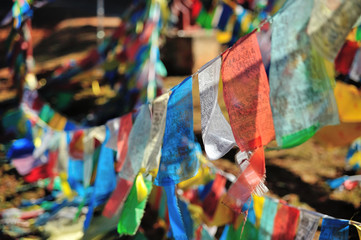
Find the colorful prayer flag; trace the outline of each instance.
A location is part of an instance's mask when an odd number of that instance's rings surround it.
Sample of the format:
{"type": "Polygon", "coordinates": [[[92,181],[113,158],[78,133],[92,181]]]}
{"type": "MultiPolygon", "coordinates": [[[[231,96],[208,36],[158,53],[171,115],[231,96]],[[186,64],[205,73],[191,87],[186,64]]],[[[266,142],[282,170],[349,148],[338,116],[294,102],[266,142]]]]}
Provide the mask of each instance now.
{"type": "Polygon", "coordinates": [[[333,79],[330,78],[325,66],[325,60],[311,47],[311,43],[306,33],[305,27],[310,17],[313,4],[313,0],[296,0],[286,2],[283,8],[274,18],[272,26],[272,41],[270,75],[270,96],[277,143],[282,148],[287,148],[296,146],[304,142],[314,135],[319,128],[326,125],[339,124],[337,107],[333,93],[332,84],[333,79]]]}
{"type": "Polygon", "coordinates": [[[222,54],[223,61],[221,70],[223,85],[224,98],[227,108],[233,133],[238,146],[241,151],[252,150],[265,145],[274,139],[274,131],[271,108],[269,100],[269,89],[267,77],[263,64],[261,55],[255,33],[252,33],[239,39],[235,45],[222,54]]]}
{"type": "Polygon", "coordinates": [[[223,115],[223,114],[217,101],[218,97],[218,89],[221,65],[221,57],[217,57],[202,70],[198,74],[201,111],[202,138],[207,156],[210,160],[215,160],[220,158],[226,154],[231,148],[235,146],[235,142],[231,127],[223,115]]]}
{"type": "Polygon", "coordinates": [[[197,173],[199,165],[197,155],[196,157],[197,150],[194,137],[193,126],[193,111],[192,88],[192,78],[188,77],[181,83],[172,89],[172,93],[169,99],[167,109],[165,133],[163,139],[162,154],[158,174],[153,184],[160,186],[173,185],[192,177],[197,173]]]}

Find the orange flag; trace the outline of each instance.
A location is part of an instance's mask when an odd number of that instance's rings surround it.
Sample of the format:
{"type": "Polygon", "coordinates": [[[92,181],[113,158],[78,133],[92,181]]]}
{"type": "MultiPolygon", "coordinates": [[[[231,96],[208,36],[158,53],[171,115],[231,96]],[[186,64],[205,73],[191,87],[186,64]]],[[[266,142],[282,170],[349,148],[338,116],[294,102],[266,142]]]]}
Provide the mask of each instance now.
{"type": "Polygon", "coordinates": [[[229,114],[230,122],[235,139],[241,151],[252,150],[267,144],[274,139],[275,134],[274,132],[273,121],[269,97],[269,87],[267,78],[255,32],[239,39],[235,45],[222,54],[223,63],[221,69],[221,74],[223,82],[223,90],[225,103],[229,114]]]}

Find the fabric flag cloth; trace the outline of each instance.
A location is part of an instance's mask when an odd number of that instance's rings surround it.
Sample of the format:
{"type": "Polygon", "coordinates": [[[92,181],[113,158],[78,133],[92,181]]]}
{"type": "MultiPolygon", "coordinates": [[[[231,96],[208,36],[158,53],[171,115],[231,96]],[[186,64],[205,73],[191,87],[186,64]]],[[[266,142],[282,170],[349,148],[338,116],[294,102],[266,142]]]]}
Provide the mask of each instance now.
{"type": "Polygon", "coordinates": [[[265,197],[261,197],[256,195],[253,195],[253,206],[256,219],[255,227],[259,228],[262,215],[265,199],[265,197]]]}
{"type": "Polygon", "coordinates": [[[272,236],[272,240],[283,239],[294,239],[296,235],[296,231],[298,224],[298,220],[300,213],[300,211],[296,208],[287,206],[287,205],[282,204],[280,208],[279,208],[274,220],[274,226],[272,236]]]}
{"type": "Polygon", "coordinates": [[[310,36],[311,42],[321,54],[322,56],[331,61],[334,60],[342,46],[348,34],[361,14],[361,2],[358,0],[349,0],[345,1],[339,0],[331,1],[323,0],[315,1],[310,20],[307,28],[307,32],[310,36]]]}
{"type": "Polygon", "coordinates": [[[332,74],[326,70],[329,63],[325,60],[311,47],[311,43],[305,29],[311,14],[313,4],[313,0],[296,0],[286,2],[279,14],[275,15],[272,26],[272,35],[271,62],[269,78],[270,84],[270,96],[277,143],[279,147],[284,148],[294,147],[304,142],[314,135],[319,128],[326,125],[334,125],[339,123],[337,107],[334,96],[332,86],[334,80],[332,74]]]}
{"type": "Polygon", "coordinates": [[[355,227],[356,227],[358,234],[360,240],[361,238],[361,226],[359,224],[355,223],[354,224],[351,220],[351,224],[355,227]]]}
{"type": "Polygon", "coordinates": [[[328,239],[339,240],[348,239],[349,231],[349,221],[345,220],[337,219],[324,218],[322,222],[321,229],[321,231],[319,239],[322,240],[330,240],[328,239]]]}
{"type": "Polygon", "coordinates": [[[91,136],[91,133],[92,129],[88,129],[83,131],[84,133],[82,140],[83,140],[84,157],[83,162],[84,162],[83,171],[83,176],[84,182],[83,180],[83,185],[85,188],[89,186],[90,185],[93,168],[94,164],[93,159],[94,159],[95,145],[93,136],[91,136]]]}
{"type": "Polygon", "coordinates": [[[332,126],[326,126],[322,128],[316,133],[315,137],[319,142],[329,146],[347,146],[353,142],[356,139],[361,136],[361,125],[360,121],[355,123],[342,123],[338,125],[332,126]]]}
{"type": "Polygon", "coordinates": [[[221,57],[218,57],[210,63],[205,65],[208,66],[199,72],[198,76],[201,110],[201,115],[202,137],[206,154],[210,160],[215,160],[220,158],[226,154],[229,150],[235,146],[235,141],[231,127],[223,115],[219,105],[217,101],[218,97],[218,90],[220,75],[221,64],[222,62],[221,57]]]}
{"type": "Polygon", "coordinates": [[[361,137],[357,139],[351,144],[351,145],[347,153],[346,158],[346,169],[351,169],[356,171],[356,170],[360,169],[361,165],[361,137]]]}
{"type": "MultiPolygon", "coordinates": [[[[126,146],[128,151],[122,167],[120,172],[118,182],[115,190],[108,201],[103,211],[103,216],[110,218],[119,211],[123,208],[123,204],[132,188],[133,182],[141,167],[144,153],[144,150],[149,137],[151,127],[150,112],[148,105],[142,105],[138,115],[129,135],[129,140],[127,136],[127,140],[129,141],[129,148],[127,143],[121,145],[126,146]]],[[[130,115],[130,119],[123,121],[121,119],[121,124],[125,123],[126,125],[131,123],[131,115],[129,113],[127,117],[128,119],[130,115]]],[[[121,131],[123,125],[120,125],[119,131],[121,131]]],[[[126,139],[122,139],[123,142],[126,139]]]]}
{"type": "Polygon", "coordinates": [[[228,240],[241,239],[242,231],[242,226],[241,226],[236,229],[235,229],[233,225],[230,225],[228,228],[226,240],[228,240]]]}
{"type": "Polygon", "coordinates": [[[222,226],[229,223],[233,221],[234,216],[234,212],[228,207],[226,206],[222,203],[224,198],[227,195],[224,195],[220,197],[220,198],[214,214],[212,220],[210,220],[207,218],[205,218],[205,222],[207,225],[208,226],[222,226]]]}
{"type": "Polygon", "coordinates": [[[33,153],[35,147],[33,141],[30,140],[26,138],[21,138],[23,139],[19,139],[13,142],[11,146],[7,152],[6,157],[9,159],[16,158],[20,158],[24,157],[33,153]]]}
{"type": "Polygon", "coordinates": [[[243,206],[250,198],[252,193],[256,192],[260,195],[268,190],[264,184],[265,174],[265,159],[263,146],[255,150],[250,160],[248,165],[236,181],[229,189],[225,198],[224,203],[235,211],[241,214],[243,206]]]}
{"type": "Polygon", "coordinates": [[[103,126],[94,127],[86,130],[84,130],[83,144],[84,148],[84,187],[88,186],[94,181],[96,166],[98,163],[101,147],[99,147],[99,143],[106,142],[105,140],[106,136],[108,139],[110,134],[108,131],[108,134],[106,128],[103,124],[103,126]]]}
{"type": "Polygon", "coordinates": [[[71,136],[71,140],[69,144],[69,155],[75,160],[83,160],[84,156],[84,143],[83,145],[84,131],[82,130],[78,130],[73,133],[69,133],[71,136]]]}
{"type": "Polygon", "coordinates": [[[28,174],[36,167],[44,164],[40,159],[36,159],[31,155],[23,157],[21,157],[12,159],[11,162],[14,166],[19,174],[23,176],[24,175],[28,174]]]}
{"type": "Polygon", "coordinates": [[[244,222],[244,217],[241,215],[239,215],[238,220],[237,218],[236,223],[228,227],[227,236],[227,240],[239,239],[244,240],[253,239],[257,239],[258,234],[257,230],[251,222],[247,220],[248,221],[244,222]]]}
{"type": "Polygon", "coordinates": [[[154,100],[152,104],[152,114],[150,135],[149,140],[145,148],[143,160],[142,164],[142,168],[145,168],[145,173],[150,173],[148,172],[154,173],[154,177],[158,171],[160,160],[161,154],[161,150],[165,128],[166,117],[167,113],[167,105],[169,98],[169,93],[165,93],[154,100]]]}
{"type": "Polygon", "coordinates": [[[313,239],[318,227],[320,219],[320,217],[304,210],[300,210],[300,218],[297,232],[295,240],[304,240],[313,239]]]}
{"type": "Polygon", "coordinates": [[[116,178],[114,166],[114,153],[112,149],[106,147],[105,145],[110,136],[110,132],[108,130],[106,133],[106,138],[101,147],[99,158],[99,161],[97,165],[96,177],[94,186],[94,190],[90,201],[88,212],[86,216],[86,219],[84,223],[84,229],[87,229],[89,227],[93,214],[94,208],[105,201],[113,191],[115,187],[116,182],[116,178]]]}
{"type": "Polygon", "coordinates": [[[354,59],[357,51],[359,48],[359,43],[347,40],[343,46],[337,56],[335,60],[335,68],[338,73],[346,75],[349,74],[354,59]]]}
{"type": "MultiPolygon", "coordinates": [[[[244,228],[240,238],[241,240],[258,239],[258,232],[254,224],[253,225],[250,221],[246,221],[244,224],[244,228]]],[[[242,228],[242,227],[243,226],[239,227],[242,228]]]]}
{"type": "Polygon", "coordinates": [[[188,208],[188,204],[185,201],[178,199],[178,204],[181,214],[184,225],[188,239],[194,239],[194,222],[191,216],[190,212],[188,208]]]}
{"type": "MultiPolygon", "coordinates": [[[[152,187],[152,183],[150,180],[144,179],[145,184],[147,192],[146,198],[139,202],[137,195],[140,190],[136,186],[138,185],[133,183],[133,186],[126,201],[125,201],[123,209],[119,219],[118,227],[117,228],[119,235],[135,235],[140,225],[141,220],[143,216],[145,207],[146,206],[147,198],[151,191],[152,187]]],[[[137,177],[135,181],[140,181],[137,177]]],[[[140,179],[143,181],[143,178],[140,179]]]]}
{"type": "Polygon", "coordinates": [[[132,120],[132,113],[129,113],[120,118],[120,125],[118,134],[117,145],[117,149],[118,153],[117,158],[116,171],[119,172],[122,168],[127,154],[128,148],[128,140],[130,132],[132,128],[133,123],[132,120]]]}
{"type": "Polygon", "coordinates": [[[278,202],[277,202],[270,198],[266,197],[265,198],[263,210],[263,211],[260,223],[259,234],[259,240],[270,240],[273,232],[274,220],[275,217],[277,212],[278,206],[278,202]]]}
{"type": "Polygon", "coordinates": [[[340,119],[343,122],[361,122],[361,93],[355,86],[345,83],[337,81],[336,84],[334,91],[338,107],[340,119]]]}
{"type": "Polygon", "coordinates": [[[123,167],[119,174],[119,177],[127,180],[133,182],[141,167],[144,155],[144,151],[149,138],[151,127],[150,109],[147,104],[143,104],[141,108],[129,135],[128,144],[128,150],[123,167]]]}
{"type": "Polygon", "coordinates": [[[110,120],[106,123],[106,127],[108,128],[110,133],[110,137],[106,144],[106,148],[107,147],[116,151],[118,150],[117,147],[118,134],[120,126],[120,119],[118,118],[110,120]]]}
{"type": "Polygon", "coordinates": [[[221,196],[225,191],[226,178],[220,174],[216,174],[215,180],[213,182],[211,190],[205,198],[202,205],[205,214],[212,220],[216,211],[219,200],[221,196]]]}
{"type": "Polygon", "coordinates": [[[63,172],[67,174],[68,170],[68,162],[69,156],[68,152],[67,135],[65,132],[61,132],[60,134],[59,132],[59,145],[58,149],[59,153],[58,158],[58,166],[57,166],[59,173],[63,172]]]}
{"type": "MultiPolygon", "coordinates": [[[[360,47],[357,51],[352,63],[350,72],[349,73],[350,79],[354,80],[356,82],[360,82],[361,78],[361,49],[360,47]]],[[[357,28],[361,30],[361,27],[357,28]]],[[[361,31],[360,32],[361,34],[361,31]]]]}
{"type": "Polygon", "coordinates": [[[262,28],[261,28],[259,32],[255,33],[257,34],[257,38],[259,45],[262,57],[263,63],[266,69],[266,73],[269,67],[270,63],[271,56],[271,29],[269,25],[264,25],[268,27],[262,28]]]}
{"type": "Polygon", "coordinates": [[[239,39],[235,45],[222,54],[223,63],[221,68],[221,72],[223,84],[223,91],[225,103],[227,108],[234,137],[241,151],[253,150],[267,144],[274,139],[274,131],[271,108],[269,100],[269,89],[267,76],[264,67],[255,32],[239,39]]]}
{"type": "Polygon", "coordinates": [[[170,224],[173,237],[178,240],[187,240],[188,238],[186,232],[186,231],[179,207],[178,206],[177,199],[175,191],[175,185],[165,185],[164,188],[167,198],[168,213],[169,219],[170,224]]]}
{"type": "Polygon", "coordinates": [[[231,225],[225,225],[224,229],[223,230],[222,234],[220,238],[220,240],[226,240],[227,238],[228,233],[230,226],[231,225]]]}
{"type": "Polygon", "coordinates": [[[125,201],[132,187],[133,184],[134,183],[125,179],[119,178],[116,187],[105,206],[102,213],[103,216],[109,218],[109,219],[118,214],[122,208],[125,201]]]}
{"type": "Polygon", "coordinates": [[[192,78],[188,77],[181,83],[173,88],[168,103],[167,109],[165,133],[163,139],[162,154],[159,167],[159,170],[154,182],[155,185],[162,186],[173,185],[193,177],[197,173],[199,163],[196,155],[197,151],[193,129],[193,111],[192,88],[192,78]]]}

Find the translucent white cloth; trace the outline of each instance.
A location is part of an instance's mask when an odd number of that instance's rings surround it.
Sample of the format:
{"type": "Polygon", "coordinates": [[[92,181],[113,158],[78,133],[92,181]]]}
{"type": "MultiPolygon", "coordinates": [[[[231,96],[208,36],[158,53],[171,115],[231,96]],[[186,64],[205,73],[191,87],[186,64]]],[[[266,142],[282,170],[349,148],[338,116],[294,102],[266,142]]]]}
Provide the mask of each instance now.
{"type": "Polygon", "coordinates": [[[155,100],[152,104],[152,114],[150,135],[149,140],[146,146],[143,159],[142,166],[145,170],[146,173],[157,171],[159,166],[161,154],[161,150],[162,146],[166,120],[167,106],[168,101],[169,97],[169,93],[165,93],[159,97],[155,99],[155,100]]]}
{"type": "Polygon", "coordinates": [[[310,18],[313,5],[313,0],[296,0],[287,2],[283,10],[281,9],[279,14],[274,17],[272,28],[272,38],[271,61],[269,81],[270,83],[270,95],[276,138],[278,145],[282,147],[292,147],[302,143],[307,140],[321,127],[325,125],[331,125],[339,123],[337,106],[335,100],[331,83],[333,81],[325,70],[325,61],[311,46],[310,40],[306,32],[307,24],[310,18]]]}
{"type": "Polygon", "coordinates": [[[150,135],[151,125],[150,111],[148,105],[143,104],[131,130],[128,141],[128,150],[123,167],[119,174],[120,177],[129,181],[133,182],[141,167],[143,159],[145,148],[148,141],[150,135]]]}
{"type": "Polygon", "coordinates": [[[200,98],[201,110],[201,115],[202,137],[207,157],[211,160],[215,160],[220,158],[236,145],[231,127],[223,115],[217,101],[218,95],[218,88],[220,76],[221,62],[222,64],[221,57],[217,57],[214,61],[198,74],[200,98]]]}

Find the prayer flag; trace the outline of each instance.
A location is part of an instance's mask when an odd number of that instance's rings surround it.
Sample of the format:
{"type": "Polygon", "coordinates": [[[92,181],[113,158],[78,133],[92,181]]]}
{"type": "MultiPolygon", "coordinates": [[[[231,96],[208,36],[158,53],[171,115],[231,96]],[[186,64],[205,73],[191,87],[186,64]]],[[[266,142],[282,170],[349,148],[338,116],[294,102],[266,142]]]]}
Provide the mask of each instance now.
{"type": "Polygon", "coordinates": [[[322,222],[321,229],[321,231],[319,239],[322,240],[330,240],[328,239],[339,240],[348,239],[349,231],[349,221],[345,220],[337,219],[324,218],[322,222]]]}
{"type": "Polygon", "coordinates": [[[250,160],[248,165],[238,178],[236,182],[232,184],[227,193],[224,203],[235,211],[241,214],[243,206],[250,198],[252,193],[257,192],[259,195],[267,191],[267,189],[263,182],[265,178],[265,163],[264,150],[262,147],[255,150],[250,160]]]}
{"type": "Polygon", "coordinates": [[[300,218],[297,232],[295,240],[304,240],[313,239],[318,227],[319,223],[320,217],[304,210],[301,210],[300,214],[300,218]]]}
{"type": "MultiPolygon", "coordinates": [[[[152,181],[145,179],[145,185],[147,190],[147,194],[146,198],[141,201],[138,200],[137,195],[140,190],[137,187],[135,183],[133,186],[126,201],[125,201],[123,209],[119,219],[118,226],[117,230],[120,235],[126,234],[127,235],[134,235],[139,227],[141,220],[143,216],[148,194],[151,192],[152,186],[152,181]]],[[[137,179],[134,181],[138,181],[138,177],[137,179]]]]}
{"type": "Polygon", "coordinates": [[[122,168],[127,154],[128,148],[128,140],[130,132],[132,128],[132,113],[129,113],[120,118],[120,125],[118,134],[117,147],[118,154],[117,157],[116,171],[119,172],[122,168]]]}
{"type": "Polygon", "coordinates": [[[164,132],[162,154],[158,174],[153,184],[161,186],[173,185],[192,177],[197,173],[199,165],[197,155],[196,157],[197,150],[194,137],[193,126],[193,111],[192,88],[192,78],[188,77],[181,83],[172,89],[172,93],[169,99],[167,109],[165,133],[164,132]]]}
{"type": "Polygon", "coordinates": [[[202,140],[203,138],[204,147],[207,155],[210,160],[215,160],[220,158],[226,154],[235,144],[235,140],[233,136],[232,130],[229,124],[223,115],[217,101],[218,97],[218,89],[221,65],[221,57],[217,57],[204,69],[200,71],[198,75],[201,110],[202,140]]]}
{"type": "Polygon", "coordinates": [[[141,167],[144,155],[144,151],[149,138],[151,126],[150,111],[148,105],[144,104],[141,108],[129,135],[128,144],[128,150],[123,167],[119,174],[120,178],[126,179],[127,180],[133,182],[141,167]]]}
{"type": "Polygon", "coordinates": [[[264,205],[260,223],[259,234],[259,240],[270,240],[273,233],[274,219],[276,215],[278,207],[278,203],[272,199],[268,197],[265,197],[264,205]]]}
{"type": "Polygon", "coordinates": [[[270,96],[277,143],[282,148],[287,148],[296,146],[304,142],[314,135],[319,128],[326,125],[339,124],[337,107],[333,93],[332,84],[333,79],[329,75],[325,67],[325,60],[311,47],[311,43],[305,29],[311,14],[313,4],[313,0],[297,0],[286,2],[283,8],[274,18],[272,26],[272,38],[270,76],[270,96]]]}
{"type": "Polygon", "coordinates": [[[274,226],[272,236],[272,240],[283,239],[294,239],[296,235],[296,229],[297,229],[300,212],[297,208],[287,206],[287,205],[282,204],[280,208],[279,208],[274,220],[274,226]]]}
{"type": "Polygon", "coordinates": [[[269,100],[269,89],[267,77],[263,64],[261,55],[255,33],[252,33],[239,39],[235,45],[222,54],[222,58],[223,62],[221,70],[223,85],[224,100],[229,114],[230,122],[236,142],[241,151],[252,150],[267,144],[274,139],[274,132],[271,108],[269,100]]]}
{"type": "Polygon", "coordinates": [[[152,106],[152,114],[150,136],[148,142],[145,148],[143,160],[142,165],[145,169],[145,173],[152,172],[154,177],[158,171],[161,154],[161,150],[165,128],[166,117],[167,113],[167,105],[169,97],[169,93],[166,93],[155,99],[151,106],[152,106]]]}
{"type": "Polygon", "coordinates": [[[361,14],[361,2],[358,0],[346,0],[348,1],[338,0],[331,1],[323,0],[317,0],[314,4],[310,21],[307,28],[307,32],[310,36],[311,42],[321,54],[323,56],[328,60],[333,61],[343,44],[348,34],[349,33],[361,14]]]}

